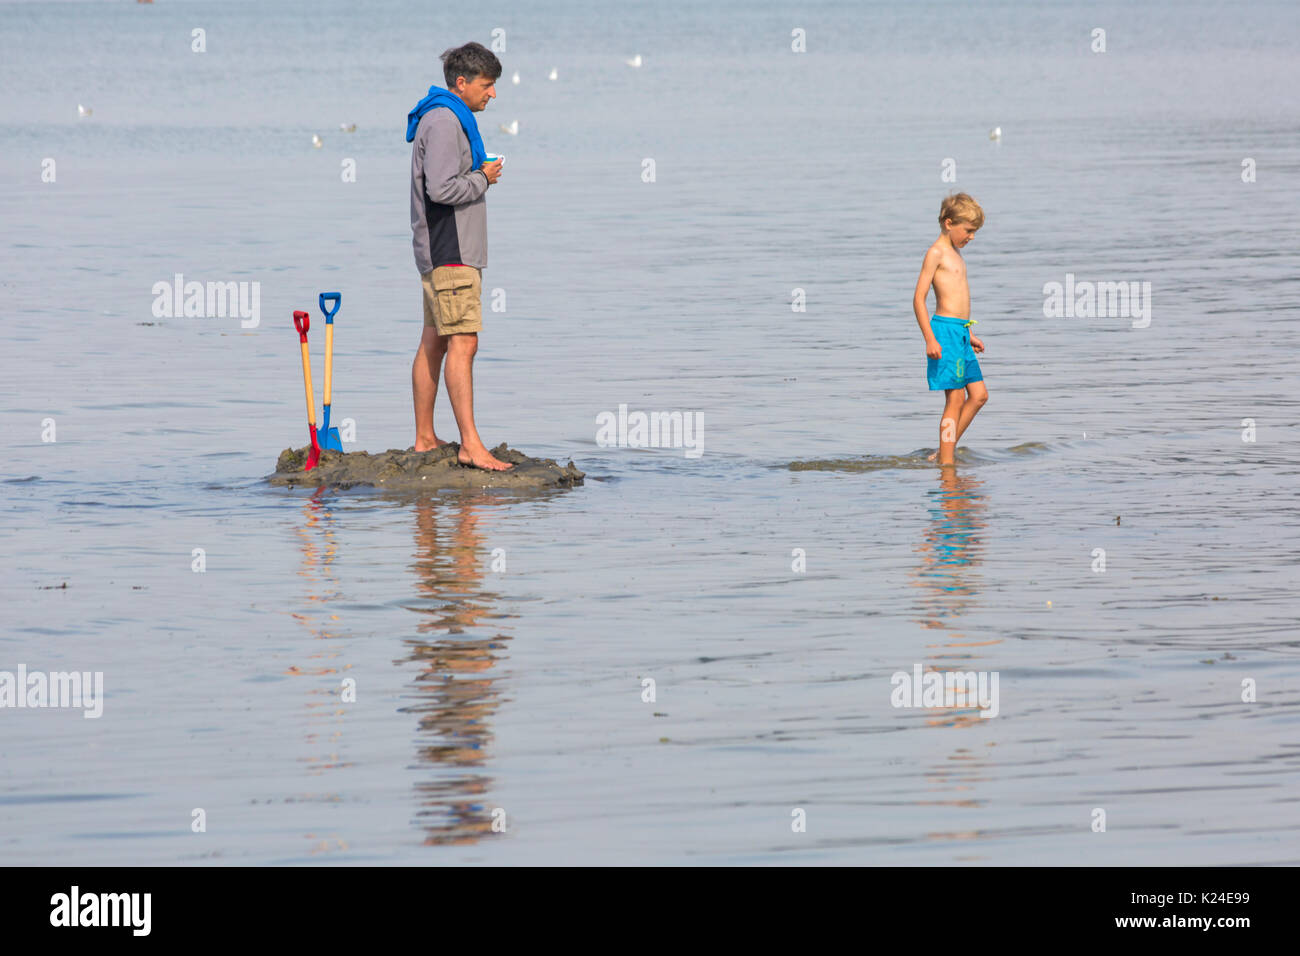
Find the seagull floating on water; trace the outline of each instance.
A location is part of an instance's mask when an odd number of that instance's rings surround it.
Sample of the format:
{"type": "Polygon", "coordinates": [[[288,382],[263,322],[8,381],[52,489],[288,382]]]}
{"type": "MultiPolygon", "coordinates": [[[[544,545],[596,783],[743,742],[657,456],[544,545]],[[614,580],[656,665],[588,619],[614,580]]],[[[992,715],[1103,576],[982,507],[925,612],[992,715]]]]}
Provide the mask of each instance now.
{"type": "Polygon", "coordinates": [[[512,76],[511,80],[514,85],[519,85],[521,81],[519,72],[515,71],[512,76]]]}
{"type": "Polygon", "coordinates": [[[992,129],[989,133],[989,139],[995,141],[999,141],[1003,135],[1000,126],[992,129]]]}
{"type": "Polygon", "coordinates": [[[500,130],[510,135],[518,135],[518,120],[514,119],[509,125],[503,124],[499,125],[500,130]]]}
{"type": "Polygon", "coordinates": [[[340,131],[347,133],[352,133],[356,131],[357,127],[355,123],[340,123],[340,131]]]}
{"type": "Polygon", "coordinates": [[[554,81],[558,79],[558,69],[553,67],[550,71],[548,75],[548,79],[554,81]]]}
{"type": "Polygon", "coordinates": [[[313,133],[312,142],[313,147],[320,149],[323,145],[323,142],[319,136],[313,133]]]}
{"type": "Polygon", "coordinates": [[[93,110],[82,105],[78,104],[78,115],[83,118],[91,116],[93,112],[93,110]]]}
{"type": "Polygon", "coordinates": [[[634,68],[639,68],[642,66],[643,62],[642,56],[638,53],[631,59],[624,61],[630,66],[634,68]]]}

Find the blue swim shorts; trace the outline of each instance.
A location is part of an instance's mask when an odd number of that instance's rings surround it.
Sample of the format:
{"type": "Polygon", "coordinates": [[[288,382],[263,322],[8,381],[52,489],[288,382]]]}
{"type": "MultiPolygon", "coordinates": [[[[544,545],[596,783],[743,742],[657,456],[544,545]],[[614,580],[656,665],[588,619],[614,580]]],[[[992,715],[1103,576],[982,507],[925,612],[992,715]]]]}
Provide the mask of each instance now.
{"type": "Polygon", "coordinates": [[[970,383],[983,381],[982,372],[970,341],[968,328],[974,321],[936,315],[931,318],[931,329],[941,348],[941,356],[938,360],[927,357],[927,378],[930,391],[963,388],[970,383]]]}

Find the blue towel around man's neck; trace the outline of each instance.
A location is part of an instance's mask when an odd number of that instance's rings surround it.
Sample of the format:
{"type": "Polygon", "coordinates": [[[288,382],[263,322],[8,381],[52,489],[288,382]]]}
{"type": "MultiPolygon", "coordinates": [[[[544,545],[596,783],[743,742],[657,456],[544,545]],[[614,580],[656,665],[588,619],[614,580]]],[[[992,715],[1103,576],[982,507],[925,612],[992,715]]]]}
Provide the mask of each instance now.
{"type": "Polygon", "coordinates": [[[408,115],[407,142],[413,142],[421,117],[432,109],[443,106],[449,107],[457,116],[468,139],[472,155],[471,171],[480,168],[486,158],[486,154],[473,113],[459,96],[444,88],[434,85],[429,88],[428,95],[420,101],[408,115]]]}

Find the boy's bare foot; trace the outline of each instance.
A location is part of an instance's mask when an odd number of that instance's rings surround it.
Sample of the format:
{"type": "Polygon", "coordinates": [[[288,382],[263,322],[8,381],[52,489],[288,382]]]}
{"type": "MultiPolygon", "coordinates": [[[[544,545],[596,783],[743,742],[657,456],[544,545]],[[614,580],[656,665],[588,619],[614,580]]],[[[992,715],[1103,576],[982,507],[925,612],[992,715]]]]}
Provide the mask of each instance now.
{"type": "Polygon", "coordinates": [[[435,449],[443,446],[449,444],[447,441],[435,438],[433,443],[429,444],[417,441],[412,449],[417,452],[423,452],[435,449]]]}
{"type": "Polygon", "coordinates": [[[458,451],[457,456],[458,460],[461,465],[474,467],[486,470],[503,471],[511,469],[513,464],[500,461],[493,456],[484,448],[475,453],[469,452],[462,446],[458,451]]]}

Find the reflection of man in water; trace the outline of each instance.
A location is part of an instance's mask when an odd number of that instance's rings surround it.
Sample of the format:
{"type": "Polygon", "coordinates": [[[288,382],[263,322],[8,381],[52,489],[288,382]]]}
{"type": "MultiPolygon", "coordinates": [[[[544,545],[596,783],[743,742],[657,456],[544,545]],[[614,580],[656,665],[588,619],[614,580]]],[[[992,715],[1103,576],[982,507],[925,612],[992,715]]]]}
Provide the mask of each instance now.
{"type": "Polygon", "coordinates": [[[499,595],[482,591],[484,538],[479,526],[483,511],[497,503],[492,499],[480,496],[473,498],[453,498],[437,502],[423,498],[415,504],[416,536],[415,561],[412,566],[417,576],[416,591],[437,606],[410,608],[432,618],[418,625],[421,632],[446,628],[456,634],[465,628],[478,626],[481,620],[491,614],[490,602],[497,600],[499,595]],[[438,521],[440,510],[444,519],[441,529],[438,521]]]}
{"type": "Polygon", "coordinates": [[[398,663],[418,662],[423,666],[413,685],[419,702],[406,710],[419,715],[418,760],[448,772],[417,784],[420,825],[426,829],[426,844],[471,844],[492,830],[491,804],[486,801],[492,780],[483,773],[492,737],[489,723],[501,699],[492,671],[509,638],[499,634],[473,638],[451,637],[481,626],[497,615],[493,608],[497,594],[482,590],[484,537],[479,527],[484,511],[495,503],[489,498],[457,498],[444,501],[420,500],[415,506],[415,554],[416,590],[429,606],[409,608],[430,618],[418,624],[419,633],[443,632],[443,639],[407,639],[409,655],[398,663]]]}

